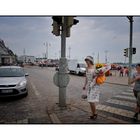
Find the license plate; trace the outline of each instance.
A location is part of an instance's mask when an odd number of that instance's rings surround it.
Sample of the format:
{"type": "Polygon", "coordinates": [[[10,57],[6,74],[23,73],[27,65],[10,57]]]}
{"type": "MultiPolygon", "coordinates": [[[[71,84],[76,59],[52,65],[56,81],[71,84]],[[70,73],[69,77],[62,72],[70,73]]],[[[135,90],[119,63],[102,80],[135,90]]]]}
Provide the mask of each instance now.
{"type": "Polygon", "coordinates": [[[0,92],[5,93],[12,93],[14,91],[10,89],[8,90],[3,90],[0,92]]]}

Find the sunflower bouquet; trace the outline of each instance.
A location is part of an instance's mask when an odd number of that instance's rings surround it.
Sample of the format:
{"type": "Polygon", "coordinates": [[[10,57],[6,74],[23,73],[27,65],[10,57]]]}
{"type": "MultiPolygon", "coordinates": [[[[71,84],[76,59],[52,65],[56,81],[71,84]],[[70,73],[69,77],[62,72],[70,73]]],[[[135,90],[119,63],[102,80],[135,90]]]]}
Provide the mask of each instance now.
{"type": "Polygon", "coordinates": [[[106,65],[100,64],[96,64],[96,72],[97,78],[96,79],[96,83],[100,85],[101,84],[103,84],[106,79],[105,74],[107,71],[111,69],[111,66],[109,64],[105,66],[106,65]]]}

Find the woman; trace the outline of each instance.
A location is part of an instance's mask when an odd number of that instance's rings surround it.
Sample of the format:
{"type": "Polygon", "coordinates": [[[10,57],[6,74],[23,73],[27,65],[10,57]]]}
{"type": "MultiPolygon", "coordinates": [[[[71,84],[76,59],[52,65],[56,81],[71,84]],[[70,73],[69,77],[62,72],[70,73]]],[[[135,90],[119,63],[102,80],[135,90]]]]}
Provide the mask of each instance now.
{"type": "Polygon", "coordinates": [[[90,116],[90,119],[94,119],[94,121],[97,117],[96,108],[95,102],[98,102],[99,100],[99,85],[96,84],[96,75],[93,62],[93,57],[89,56],[88,55],[85,59],[87,65],[86,76],[85,83],[83,89],[84,90],[85,90],[87,86],[87,99],[90,105],[92,113],[92,116],[90,116]]]}
{"type": "Polygon", "coordinates": [[[135,83],[133,91],[136,98],[137,104],[135,112],[134,117],[133,116],[134,121],[138,121],[138,115],[140,112],[140,64],[137,64],[136,67],[136,71],[133,75],[131,80],[131,84],[135,83]]]}

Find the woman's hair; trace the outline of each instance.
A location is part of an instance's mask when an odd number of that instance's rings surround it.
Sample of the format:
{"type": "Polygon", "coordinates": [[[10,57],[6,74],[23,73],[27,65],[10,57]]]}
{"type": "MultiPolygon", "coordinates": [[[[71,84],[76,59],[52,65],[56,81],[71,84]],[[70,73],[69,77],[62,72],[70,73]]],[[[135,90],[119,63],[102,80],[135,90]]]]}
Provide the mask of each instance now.
{"type": "Polygon", "coordinates": [[[93,64],[93,57],[91,56],[87,56],[85,60],[85,61],[89,61],[92,66],[93,64]]]}

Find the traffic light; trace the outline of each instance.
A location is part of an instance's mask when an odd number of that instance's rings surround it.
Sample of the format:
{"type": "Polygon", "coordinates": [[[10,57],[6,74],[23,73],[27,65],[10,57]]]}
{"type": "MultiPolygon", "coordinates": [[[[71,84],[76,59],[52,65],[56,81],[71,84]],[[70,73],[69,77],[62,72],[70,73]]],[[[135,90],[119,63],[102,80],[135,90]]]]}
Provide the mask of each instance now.
{"type": "Polygon", "coordinates": [[[56,24],[62,25],[62,16],[52,16],[53,21],[56,21],[58,23],[56,24]]]}
{"type": "Polygon", "coordinates": [[[79,24],[79,20],[75,19],[74,20],[74,16],[69,16],[65,18],[67,18],[66,22],[67,20],[66,25],[66,37],[70,37],[70,29],[72,26],[77,24],[78,22],[79,24]]]}
{"type": "Polygon", "coordinates": [[[127,57],[128,57],[128,48],[124,49],[124,56],[127,57]]]}
{"type": "Polygon", "coordinates": [[[52,33],[57,36],[61,35],[60,34],[60,28],[62,24],[62,17],[58,16],[54,16],[52,17],[53,21],[53,25],[52,23],[53,29],[52,33]]]}
{"type": "Polygon", "coordinates": [[[72,26],[77,24],[78,22],[79,24],[79,20],[75,19],[74,20],[74,16],[69,16],[65,17],[59,16],[52,16],[53,22],[52,27],[53,25],[53,29],[52,33],[57,36],[61,35],[60,34],[60,31],[62,31],[65,23],[65,27],[67,27],[63,30],[65,30],[66,37],[70,37],[70,29],[72,26]],[[64,18],[66,19],[65,22],[64,24],[64,18]]]}
{"type": "Polygon", "coordinates": [[[53,25],[52,23],[53,29],[52,33],[57,36],[61,35],[60,34],[60,28],[59,23],[58,25],[56,21],[53,21],[53,25]]]}
{"type": "Polygon", "coordinates": [[[135,54],[136,54],[136,48],[133,48],[133,49],[132,53],[135,54]]]}

